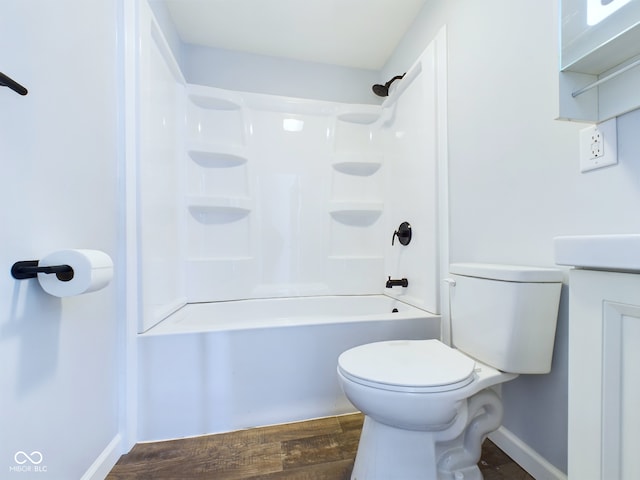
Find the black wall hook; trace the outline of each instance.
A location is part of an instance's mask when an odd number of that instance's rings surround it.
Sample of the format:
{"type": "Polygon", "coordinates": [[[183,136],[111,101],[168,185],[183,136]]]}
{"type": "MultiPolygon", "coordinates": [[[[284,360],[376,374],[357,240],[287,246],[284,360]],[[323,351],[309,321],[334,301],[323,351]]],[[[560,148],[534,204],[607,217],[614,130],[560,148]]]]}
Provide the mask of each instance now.
{"type": "Polygon", "coordinates": [[[73,268],[68,265],[46,266],[38,266],[39,260],[33,260],[31,261],[19,261],[14,264],[11,269],[11,274],[13,278],[21,280],[22,279],[36,278],[38,273],[53,274],[61,281],[69,281],[73,279],[74,273],[73,268]]]}
{"type": "Polygon", "coordinates": [[[0,86],[5,86],[11,89],[17,93],[21,95],[27,95],[28,91],[25,87],[20,84],[1,72],[0,73],[0,86]]]}

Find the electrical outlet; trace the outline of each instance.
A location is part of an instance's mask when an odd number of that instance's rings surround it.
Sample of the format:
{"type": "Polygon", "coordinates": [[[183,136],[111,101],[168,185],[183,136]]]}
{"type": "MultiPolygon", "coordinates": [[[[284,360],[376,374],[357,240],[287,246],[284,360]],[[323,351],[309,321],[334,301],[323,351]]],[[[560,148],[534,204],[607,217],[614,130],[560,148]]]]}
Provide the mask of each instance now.
{"type": "Polygon", "coordinates": [[[596,127],[595,131],[591,134],[591,159],[595,159],[604,156],[603,140],[603,136],[600,130],[596,127]]]}
{"type": "Polygon", "coordinates": [[[580,171],[584,173],[588,171],[608,166],[617,164],[617,136],[616,119],[614,118],[605,122],[588,127],[580,131],[580,171]]]}

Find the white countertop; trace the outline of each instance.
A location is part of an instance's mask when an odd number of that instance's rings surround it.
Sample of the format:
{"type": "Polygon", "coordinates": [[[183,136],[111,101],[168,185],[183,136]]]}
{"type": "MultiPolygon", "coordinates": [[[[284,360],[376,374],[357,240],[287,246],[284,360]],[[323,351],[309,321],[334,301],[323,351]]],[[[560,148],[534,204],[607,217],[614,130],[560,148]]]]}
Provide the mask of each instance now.
{"type": "Polygon", "coordinates": [[[621,271],[640,271],[640,234],[611,234],[607,235],[591,235],[559,236],[554,238],[555,264],[597,269],[621,271]]]}

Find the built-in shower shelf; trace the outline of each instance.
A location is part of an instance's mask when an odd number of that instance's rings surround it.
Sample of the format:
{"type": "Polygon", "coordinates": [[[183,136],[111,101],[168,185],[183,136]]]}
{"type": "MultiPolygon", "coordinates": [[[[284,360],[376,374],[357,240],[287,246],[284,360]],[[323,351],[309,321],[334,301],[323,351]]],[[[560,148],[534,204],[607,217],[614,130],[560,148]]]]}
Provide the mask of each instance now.
{"type": "Polygon", "coordinates": [[[380,117],[382,112],[381,108],[377,107],[372,107],[372,109],[368,111],[349,111],[341,113],[337,115],[338,120],[348,123],[367,125],[371,124],[377,121],[380,117]]]}
{"type": "Polygon", "coordinates": [[[210,97],[202,95],[190,94],[189,98],[193,104],[199,107],[207,109],[218,110],[238,110],[242,106],[236,103],[231,100],[220,98],[210,97]]]}
{"type": "Polygon", "coordinates": [[[231,146],[215,144],[198,144],[194,143],[189,148],[188,153],[191,159],[196,163],[202,167],[209,168],[228,168],[242,165],[247,162],[246,147],[242,146],[231,146]]]}
{"type": "Polygon", "coordinates": [[[215,89],[203,86],[191,85],[188,89],[188,98],[193,104],[201,108],[217,110],[239,110],[242,106],[241,102],[232,97],[228,92],[218,91],[215,89]]]}
{"type": "Polygon", "coordinates": [[[333,219],[345,225],[358,226],[369,226],[374,224],[381,215],[383,208],[383,203],[379,202],[332,202],[330,208],[329,212],[333,219]]]}
{"type": "Polygon", "coordinates": [[[251,200],[247,197],[223,197],[201,196],[187,196],[187,206],[189,211],[195,219],[202,223],[214,223],[216,224],[233,222],[245,217],[251,212],[251,200]]]}
{"type": "Polygon", "coordinates": [[[382,155],[374,153],[345,153],[336,155],[336,160],[333,164],[334,169],[338,171],[349,175],[366,176],[370,176],[377,172],[382,164],[382,155]]]}

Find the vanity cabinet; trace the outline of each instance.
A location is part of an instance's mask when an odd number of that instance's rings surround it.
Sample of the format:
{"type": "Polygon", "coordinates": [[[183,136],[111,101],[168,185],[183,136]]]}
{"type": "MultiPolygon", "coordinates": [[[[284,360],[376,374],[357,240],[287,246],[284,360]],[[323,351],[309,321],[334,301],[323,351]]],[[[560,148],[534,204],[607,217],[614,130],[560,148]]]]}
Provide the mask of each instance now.
{"type": "Polygon", "coordinates": [[[568,479],[632,480],[640,478],[640,455],[638,449],[640,442],[640,273],[625,273],[573,268],[570,273],[569,368],[569,416],[568,479]]]}

